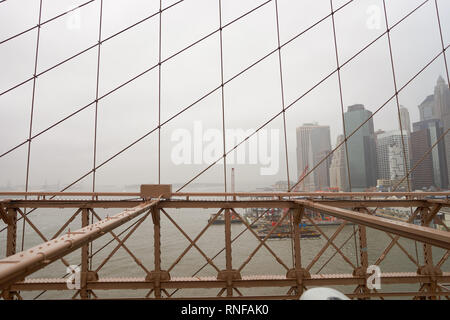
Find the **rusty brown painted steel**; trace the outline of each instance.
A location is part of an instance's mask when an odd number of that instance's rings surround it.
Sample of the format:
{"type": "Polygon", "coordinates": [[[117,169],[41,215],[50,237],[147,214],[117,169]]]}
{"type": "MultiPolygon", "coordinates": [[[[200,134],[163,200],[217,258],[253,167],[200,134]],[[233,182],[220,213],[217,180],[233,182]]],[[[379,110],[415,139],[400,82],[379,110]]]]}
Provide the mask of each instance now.
{"type": "MultiPolygon", "coordinates": [[[[386,256],[393,247],[398,241],[400,237],[400,236],[397,235],[390,243],[383,252],[380,256],[375,263],[375,265],[379,265],[385,258],[386,256]]],[[[418,207],[413,213],[408,220],[408,223],[412,223],[415,218],[420,210],[421,207],[418,207]]]]}
{"type": "Polygon", "coordinates": [[[68,233],[57,239],[49,241],[11,256],[4,259],[0,260],[0,288],[4,288],[10,284],[44,267],[50,263],[94,240],[100,237],[106,233],[147,211],[158,203],[158,200],[143,204],[131,209],[126,210],[118,214],[86,227],[73,232],[68,233]]]}
{"type": "Polygon", "coordinates": [[[350,210],[340,208],[336,208],[306,200],[295,200],[298,204],[303,205],[307,208],[311,209],[359,224],[395,234],[411,239],[423,242],[446,249],[450,249],[450,232],[443,231],[415,225],[404,222],[394,221],[380,217],[376,217],[365,214],[358,213],[350,210]]]}
{"type": "MultiPolygon", "coordinates": [[[[109,231],[109,232],[112,236],[119,244],[130,256],[141,269],[147,274],[151,273],[150,272],[143,264],[141,260],[138,259],[126,245],[125,246],[124,240],[121,240],[113,231],[109,231]]],[[[92,209],[90,211],[92,212],[93,216],[94,217],[99,221],[101,221],[101,219],[96,212],[92,209]]],[[[90,261],[92,261],[92,252],[90,256],[90,261]]]]}
{"type": "MultiPolygon", "coordinates": [[[[100,278],[99,280],[88,282],[87,289],[98,290],[106,290],[119,289],[123,290],[138,289],[152,289],[155,283],[147,279],[143,278],[100,278]]],[[[288,278],[282,275],[248,275],[239,280],[234,280],[233,285],[238,288],[271,287],[291,287],[296,285],[296,279],[288,278]]],[[[226,287],[226,281],[218,280],[214,277],[176,277],[167,281],[161,281],[161,288],[169,289],[182,288],[221,288],[226,287]]],[[[351,274],[321,274],[319,275],[312,275],[308,278],[304,278],[304,285],[308,287],[313,286],[348,285],[362,285],[367,280],[363,277],[355,276],[351,274]]],[[[68,290],[65,278],[50,278],[48,279],[29,279],[14,283],[11,287],[12,290],[30,291],[42,290],[44,288],[50,290],[68,290]]],[[[380,279],[382,284],[401,284],[430,283],[432,280],[430,276],[424,275],[420,275],[414,272],[382,273],[380,279]]],[[[434,276],[438,283],[450,283],[450,272],[445,272],[441,275],[434,276]]]]}
{"type": "MultiPolygon", "coordinates": [[[[5,205],[10,208],[107,208],[130,208],[142,203],[142,200],[127,200],[122,200],[23,200],[9,200],[5,205]]],[[[208,200],[162,200],[158,206],[160,208],[220,208],[224,207],[235,208],[296,208],[298,205],[288,200],[269,200],[265,201],[257,200],[237,200],[233,202],[220,202],[208,200]]],[[[450,206],[449,201],[429,200],[349,200],[344,199],[340,200],[314,199],[314,202],[342,208],[351,208],[360,206],[385,208],[390,207],[429,207],[439,203],[444,207],[450,206]]]]}
{"type": "MultiPolygon", "coordinates": [[[[176,192],[171,195],[174,197],[222,197],[227,196],[246,197],[270,197],[268,198],[299,197],[328,198],[336,198],[344,200],[349,199],[341,199],[348,197],[352,199],[359,198],[366,200],[371,197],[375,197],[379,199],[394,197],[406,197],[406,199],[424,199],[435,196],[450,198],[450,192],[239,192],[235,193],[213,192],[176,192]]],[[[45,197],[91,197],[97,199],[100,197],[140,197],[140,192],[36,192],[6,191],[0,192],[0,196],[5,197],[19,196],[20,197],[28,196],[45,197]]]]}

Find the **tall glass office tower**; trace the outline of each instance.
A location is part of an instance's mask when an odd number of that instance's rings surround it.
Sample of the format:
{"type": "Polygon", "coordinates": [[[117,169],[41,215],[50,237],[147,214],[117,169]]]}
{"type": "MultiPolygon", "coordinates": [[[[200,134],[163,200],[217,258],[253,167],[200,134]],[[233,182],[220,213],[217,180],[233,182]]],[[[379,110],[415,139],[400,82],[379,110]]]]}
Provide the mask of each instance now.
{"type": "MultiPolygon", "coordinates": [[[[376,147],[373,120],[372,118],[360,128],[349,139],[347,144],[348,148],[349,167],[351,184],[351,191],[363,191],[369,188],[376,186],[377,174],[377,164],[376,147]]],[[[344,115],[344,121],[347,135],[349,135],[361,125],[361,124],[372,116],[372,112],[364,108],[363,104],[357,104],[348,107],[347,111],[344,115]]]]}

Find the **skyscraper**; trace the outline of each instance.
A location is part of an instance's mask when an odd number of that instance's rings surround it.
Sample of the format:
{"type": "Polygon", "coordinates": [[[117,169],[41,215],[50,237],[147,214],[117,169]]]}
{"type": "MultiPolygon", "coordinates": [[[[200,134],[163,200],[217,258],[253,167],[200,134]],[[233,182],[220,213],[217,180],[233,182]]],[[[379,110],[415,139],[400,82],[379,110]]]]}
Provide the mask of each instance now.
{"type": "MultiPolygon", "coordinates": [[[[442,76],[439,76],[434,90],[434,94],[429,96],[418,106],[420,113],[420,124],[417,124],[416,132],[412,141],[413,146],[411,148],[414,154],[411,161],[419,160],[439,138],[443,133],[450,129],[450,91],[448,86],[442,76]],[[423,144],[421,146],[419,140],[428,145],[428,149],[423,149],[423,144]],[[442,127],[442,131],[437,129],[442,127]],[[422,152],[421,156],[418,151],[422,152]],[[426,121],[434,120],[430,122],[426,121]]],[[[413,175],[413,180],[415,176],[414,184],[416,188],[426,188],[431,184],[439,188],[446,188],[450,179],[450,149],[450,137],[447,133],[443,140],[443,146],[434,147],[431,155],[423,160],[423,164],[419,165],[417,169],[421,168],[418,172],[413,175]],[[446,172],[447,178],[441,178],[442,172],[446,172]],[[434,177],[426,177],[427,174],[434,177]],[[441,162],[445,162],[445,167],[441,162]]]]}
{"type": "MultiPolygon", "coordinates": [[[[442,119],[443,132],[446,132],[450,127],[450,91],[448,86],[445,82],[443,78],[440,76],[437,81],[434,92],[434,98],[435,108],[438,115],[441,115],[436,119],[442,119]]],[[[444,139],[446,153],[446,157],[447,167],[448,169],[450,166],[450,136],[447,134],[444,139]]]]}
{"type": "Polygon", "coordinates": [[[402,126],[401,129],[405,131],[410,135],[411,131],[411,126],[410,117],[408,109],[402,106],[400,106],[400,117],[402,126]]]}
{"type": "Polygon", "coordinates": [[[430,95],[418,106],[420,114],[420,121],[428,120],[433,119],[439,119],[441,114],[437,114],[434,101],[434,95],[430,95]]]}
{"type": "MultiPolygon", "coordinates": [[[[330,131],[330,126],[322,126],[315,124],[305,124],[302,126],[297,128],[296,132],[297,140],[297,170],[299,178],[308,166],[308,171],[312,170],[331,150],[330,131]]],[[[329,185],[329,169],[330,159],[328,158],[311,173],[303,182],[299,187],[305,191],[313,191],[326,189],[329,185]]]]}
{"type": "MultiPolygon", "coordinates": [[[[448,169],[446,159],[446,153],[445,144],[442,139],[432,150],[430,154],[424,158],[414,171],[412,176],[414,189],[419,189],[428,188],[432,186],[441,189],[446,189],[448,186],[448,169]]],[[[426,152],[428,152],[432,145],[434,145],[443,133],[443,129],[439,120],[437,119],[432,119],[428,120],[413,123],[413,132],[411,135],[411,148],[412,160],[411,165],[413,166],[421,160],[426,152]]]]}
{"type": "MultiPolygon", "coordinates": [[[[345,144],[342,144],[333,154],[331,163],[330,168],[330,187],[336,188],[340,191],[349,191],[348,178],[345,144]]],[[[337,139],[337,145],[341,144],[344,140],[344,135],[339,135],[337,139]]]]}
{"type": "Polygon", "coordinates": [[[372,116],[372,112],[366,110],[362,104],[348,106],[348,110],[344,115],[344,121],[347,134],[349,135],[365,121],[370,118],[367,122],[356,131],[349,139],[347,143],[348,149],[350,176],[352,189],[351,191],[363,191],[368,188],[376,186],[377,172],[375,136],[372,116]]]}
{"type": "Polygon", "coordinates": [[[403,134],[398,130],[383,133],[377,135],[377,142],[376,142],[378,173],[378,179],[389,180],[393,181],[395,185],[395,181],[403,178],[406,174],[410,167],[409,136],[406,130],[403,131],[403,134]],[[405,159],[407,167],[405,171],[405,159]],[[403,153],[403,145],[405,149],[403,153]]]}
{"type": "Polygon", "coordinates": [[[420,164],[416,167],[412,173],[412,184],[413,190],[419,190],[426,189],[434,185],[433,172],[433,168],[431,154],[424,156],[430,147],[431,147],[430,136],[427,129],[422,130],[414,130],[411,134],[411,146],[412,150],[411,155],[411,165],[413,166],[421,160],[420,164]]]}

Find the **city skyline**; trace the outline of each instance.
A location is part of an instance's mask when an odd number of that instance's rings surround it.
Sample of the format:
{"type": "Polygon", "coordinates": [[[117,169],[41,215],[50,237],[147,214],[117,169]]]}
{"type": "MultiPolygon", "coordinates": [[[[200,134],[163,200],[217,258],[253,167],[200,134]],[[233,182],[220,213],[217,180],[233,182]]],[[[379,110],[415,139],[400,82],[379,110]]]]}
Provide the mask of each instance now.
{"type": "MultiPolygon", "coordinates": [[[[359,125],[370,118],[357,132],[344,143],[344,136],[339,134],[335,147],[342,143],[341,147],[333,153],[323,165],[328,167],[328,179],[329,183],[326,187],[337,188],[343,191],[349,190],[347,174],[347,164],[350,170],[350,182],[352,191],[358,190],[362,191],[375,187],[384,190],[388,190],[392,188],[415,189],[437,188],[445,190],[448,186],[448,165],[450,154],[448,144],[450,140],[447,136],[439,143],[434,148],[429,156],[422,159],[425,153],[436,143],[439,138],[450,126],[450,91],[441,74],[437,80],[433,95],[428,95],[422,103],[418,105],[420,120],[412,123],[408,108],[401,105],[398,113],[400,120],[399,126],[403,131],[393,129],[386,131],[375,128],[372,113],[364,108],[363,104],[349,105],[344,115],[347,135],[352,133],[359,125]],[[407,173],[419,161],[424,162],[417,166],[418,171],[404,180],[407,173]],[[349,157],[347,163],[346,153],[349,157]]],[[[298,153],[300,149],[307,154],[312,154],[308,144],[304,145],[306,140],[299,139],[298,130],[307,127],[327,127],[329,133],[329,126],[317,122],[313,124],[305,124],[297,129],[297,157],[302,163],[298,165],[298,177],[307,164],[304,156],[298,153]]],[[[311,191],[311,177],[307,177],[304,182],[307,186],[304,191],[311,191]]],[[[317,161],[309,161],[315,165],[317,161]]]]}

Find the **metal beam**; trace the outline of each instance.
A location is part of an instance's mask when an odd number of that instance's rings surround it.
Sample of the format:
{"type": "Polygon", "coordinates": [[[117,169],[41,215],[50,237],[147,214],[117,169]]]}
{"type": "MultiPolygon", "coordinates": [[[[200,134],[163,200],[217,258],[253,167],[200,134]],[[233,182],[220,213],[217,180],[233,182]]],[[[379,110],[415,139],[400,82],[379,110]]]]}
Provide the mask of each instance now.
{"type": "Polygon", "coordinates": [[[78,209],[89,208],[132,208],[144,202],[143,200],[97,200],[99,201],[91,200],[82,200],[76,199],[78,200],[12,200],[8,202],[6,206],[10,208],[61,208],[59,209],[68,208],[74,208],[78,209]]]}
{"type": "Polygon", "coordinates": [[[8,225],[10,223],[8,217],[7,213],[3,206],[3,203],[5,203],[5,201],[0,201],[0,217],[3,222],[8,225]]]}
{"type": "Polygon", "coordinates": [[[297,203],[311,209],[342,219],[377,229],[422,242],[446,249],[450,249],[450,232],[443,231],[407,223],[374,216],[345,209],[333,207],[307,200],[296,200],[297,203]]]}
{"type": "MultiPolygon", "coordinates": [[[[223,192],[213,193],[196,193],[174,192],[171,197],[241,197],[249,198],[258,197],[270,197],[275,198],[298,197],[329,198],[358,198],[365,199],[373,197],[380,199],[388,199],[394,197],[400,198],[405,197],[408,199],[429,199],[432,197],[439,197],[443,199],[434,199],[448,203],[450,196],[450,192],[265,192],[253,193],[249,192],[245,193],[227,193],[223,192]]],[[[26,197],[30,197],[34,196],[39,197],[91,197],[94,199],[101,197],[141,197],[140,192],[0,192],[0,197],[9,197],[13,196],[26,197]]]]}
{"type": "MultiPolygon", "coordinates": [[[[154,289],[154,281],[143,278],[100,278],[95,281],[88,281],[87,288],[91,290],[110,290],[117,289],[122,290],[145,289],[154,289]]],[[[288,278],[283,275],[249,275],[233,281],[233,286],[241,288],[270,287],[291,287],[296,285],[296,278],[288,278]]],[[[221,288],[226,287],[226,280],[219,280],[214,277],[175,277],[171,280],[161,281],[161,288],[168,289],[178,289],[189,288],[194,289],[221,288]]],[[[341,274],[337,278],[335,274],[310,275],[312,276],[303,279],[303,284],[308,287],[313,286],[348,285],[360,285],[366,282],[365,277],[355,276],[351,274],[341,274]]],[[[53,290],[70,290],[67,286],[67,279],[63,278],[49,278],[45,279],[27,279],[23,281],[15,283],[11,286],[12,290],[20,291],[53,290]]],[[[414,272],[402,272],[398,273],[381,273],[380,278],[381,284],[402,284],[429,283],[433,281],[431,276],[424,275],[420,275],[414,272]]],[[[435,275],[435,280],[439,283],[448,283],[450,280],[450,272],[445,272],[441,275],[435,275]]]]}
{"type": "Polygon", "coordinates": [[[102,220],[73,232],[70,232],[56,239],[52,240],[16,254],[0,260],[0,289],[4,289],[9,285],[42,268],[73,251],[94,240],[100,237],[106,233],[147,211],[158,203],[159,199],[151,202],[142,204],[134,208],[126,210],[114,216],[102,220]]]}
{"type": "Polygon", "coordinates": [[[298,208],[299,206],[292,201],[286,200],[235,200],[224,201],[218,200],[165,200],[160,202],[159,207],[164,208],[202,208],[206,209],[211,208],[223,209],[244,208],[298,208]]]}
{"type": "MultiPolygon", "coordinates": [[[[225,201],[217,200],[179,200],[174,199],[170,200],[161,200],[158,208],[296,208],[299,206],[289,199],[281,200],[234,200],[225,201]]],[[[27,200],[10,200],[4,204],[9,208],[129,208],[134,207],[143,202],[143,200],[128,200],[123,200],[27,200]]],[[[314,202],[342,208],[367,207],[376,207],[380,208],[395,207],[428,207],[436,205],[438,203],[445,207],[445,201],[436,202],[431,200],[416,200],[394,199],[388,200],[380,199],[364,200],[352,199],[354,200],[344,199],[340,200],[326,199],[314,199],[314,202]]]]}

